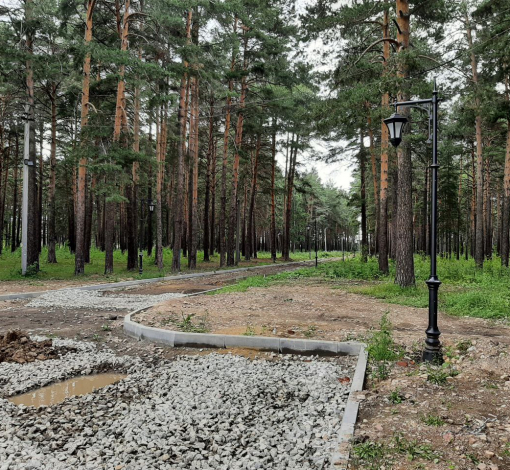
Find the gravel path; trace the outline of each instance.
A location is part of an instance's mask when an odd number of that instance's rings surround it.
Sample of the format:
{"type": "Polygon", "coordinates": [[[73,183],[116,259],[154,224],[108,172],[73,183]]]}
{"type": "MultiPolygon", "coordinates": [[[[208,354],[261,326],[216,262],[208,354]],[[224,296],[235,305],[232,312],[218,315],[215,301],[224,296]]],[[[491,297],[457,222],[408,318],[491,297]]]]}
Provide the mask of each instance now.
{"type": "Polygon", "coordinates": [[[51,308],[72,309],[81,308],[91,310],[113,311],[124,310],[135,310],[149,307],[157,303],[184,296],[186,294],[174,293],[169,293],[158,295],[133,295],[117,293],[108,295],[100,291],[86,291],[75,289],[67,289],[63,290],[49,292],[31,301],[27,306],[31,308],[51,308]]]}
{"type": "Polygon", "coordinates": [[[122,469],[126,470],[223,469],[320,469],[327,463],[333,439],[337,436],[349,389],[339,378],[353,375],[356,358],[344,357],[322,359],[262,354],[266,359],[250,360],[240,356],[212,354],[201,356],[181,356],[175,361],[164,361],[155,365],[144,363],[139,358],[117,357],[108,351],[98,352],[93,345],[67,340],[56,341],[56,345],[71,345],[82,349],[77,353],[70,353],[60,360],[23,364],[0,364],[0,396],[7,396],[74,375],[106,369],[124,370],[130,375],[122,381],[86,396],[70,398],[60,405],[40,409],[17,407],[0,397],[0,470],[122,469]]]}

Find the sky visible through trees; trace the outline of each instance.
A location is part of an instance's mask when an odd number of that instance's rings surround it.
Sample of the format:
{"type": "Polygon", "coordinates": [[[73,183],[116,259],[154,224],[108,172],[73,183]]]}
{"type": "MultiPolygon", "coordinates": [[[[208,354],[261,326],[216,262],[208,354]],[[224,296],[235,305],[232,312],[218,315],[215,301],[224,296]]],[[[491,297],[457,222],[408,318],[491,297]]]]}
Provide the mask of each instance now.
{"type": "Polygon", "coordinates": [[[127,270],[138,270],[138,249],[153,253],[158,269],[196,269],[199,251],[205,261],[218,252],[221,266],[235,266],[241,256],[248,261],[262,251],[291,260],[293,250],[311,248],[316,220],[322,247],[329,250],[356,245],[364,259],[375,254],[382,273],[388,273],[388,261],[396,261],[396,282],[403,287],[415,285],[413,254],[430,252],[430,148],[427,117],[416,110],[406,110],[411,122],[399,149],[391,148],[382,119],[389,117],[393,100],[431,97],[433,77],[437,77],[441,96],[439,148],[439,254],[444,257],[473,258],[480,269],[487,258],[500,257],[502,266],[508,267],[510,200],[510,122],[509,73],[510,3],[506,1],[397,1],[259,0],[190,1],[186,0],[29,0],[0,3],[0,251],[18,253],[25,232],[28,267],[37,273],[43,247],[49,263],[58,263],[56,247],[66,247],[75,257],[75,275],[86,273],[92,247],[104,251],[104,273],[112,274],[114,251],[126,253],[127,270]],[[26,229],[23,233],[22,187],[28,199],[26,229]],[[164,247],[173,250],[172,259],[165,259],[164,247]]]}

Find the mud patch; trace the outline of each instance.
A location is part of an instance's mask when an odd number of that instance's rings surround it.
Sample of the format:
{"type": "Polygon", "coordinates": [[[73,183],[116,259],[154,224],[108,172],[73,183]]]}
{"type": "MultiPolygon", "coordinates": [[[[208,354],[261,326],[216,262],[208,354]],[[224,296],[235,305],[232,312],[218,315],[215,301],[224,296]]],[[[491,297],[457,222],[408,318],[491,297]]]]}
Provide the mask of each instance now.
{"type": "Polygon", "coordinates": [[[9,398],[10,402],[16,405],[22,405],[35,407],[46,406],[51,406],[62,402],[69,397],[84,395],[104,387],[118,382],[126,377],[126,374],[106,373],[98,374],[73,378],[37,389],[24,394],[9,398]]]}

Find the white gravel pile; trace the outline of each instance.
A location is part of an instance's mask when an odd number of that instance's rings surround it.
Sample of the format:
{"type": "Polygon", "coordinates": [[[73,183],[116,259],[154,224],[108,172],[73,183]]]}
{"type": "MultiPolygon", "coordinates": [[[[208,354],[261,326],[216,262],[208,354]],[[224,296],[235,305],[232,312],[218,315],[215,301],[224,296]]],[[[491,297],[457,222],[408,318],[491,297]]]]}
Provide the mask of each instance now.
{"type": "Polygon", "coordinates": [[[132,311],[143,308],[147,308],[164,301],[185,296],[185,294],[175,293],[169,293],[158,295],[143,295],[137,294],[131,295],[118,293],[106,295],[101,291],[90,291],[75,289],[64,289],[46,293],[36,298],[29,303],[27,307],[40,308],[57,308],[69,310],[76,309],[82,309],[107,311],[128,310],[132,311]]]}
{"type": "MultiPolygon", "coordinates": [[[[349,388],[337,379],[352,374],[355,366],[354,358],[344,357],[324,360],[283,356],[279,361],[251,360],[237,356],[212,354],[205,356],[184,356],[172,362],[167,361],[155,366],[132,364],[125,380],[83,397],[74,397],[50,408],[19,408],[0,398],[0,470],[35,469],[39,470],[88,469],[160,470],[195,469],[235,470],[240,469],[320,469],[325,467],[340,427],[349,388]]],[[[15,371],[16,375],[2,392],[22,389],[21,383],[33,384],[30,374],[37,365],[47,367],[46,374],[56,376],[64,364],[56,361],[25,364],[15,371]]],[[[0,374],[6,374],[6,365],[0,363],[0,374]]],[[[100,362],[103,353],[98,352],[93,361],[100,362]]],[[[84,351],[75,356],[94,354],[84,351]]],[[[73,361],[66,356],[71,367],[73,361]]]]}

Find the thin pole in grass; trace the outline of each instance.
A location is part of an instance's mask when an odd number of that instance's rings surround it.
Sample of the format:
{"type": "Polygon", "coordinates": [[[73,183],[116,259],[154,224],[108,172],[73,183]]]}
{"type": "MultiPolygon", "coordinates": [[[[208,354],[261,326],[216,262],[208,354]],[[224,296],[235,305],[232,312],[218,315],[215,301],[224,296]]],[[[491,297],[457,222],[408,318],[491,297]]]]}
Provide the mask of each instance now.
{"type": "Polygon", "coordinates": [[[314,224],[315,222],[315,227],[314,231],[315,231],[314,237],[315,245],[315,266],[317,269],[318,265],[318,252],[317,227],[317,221],[315,218],[314,224]]]}

